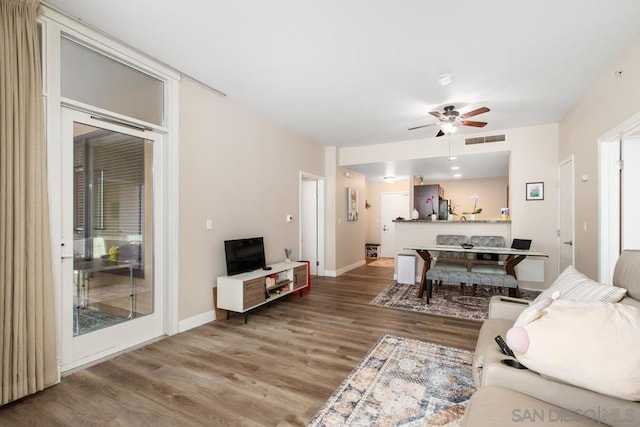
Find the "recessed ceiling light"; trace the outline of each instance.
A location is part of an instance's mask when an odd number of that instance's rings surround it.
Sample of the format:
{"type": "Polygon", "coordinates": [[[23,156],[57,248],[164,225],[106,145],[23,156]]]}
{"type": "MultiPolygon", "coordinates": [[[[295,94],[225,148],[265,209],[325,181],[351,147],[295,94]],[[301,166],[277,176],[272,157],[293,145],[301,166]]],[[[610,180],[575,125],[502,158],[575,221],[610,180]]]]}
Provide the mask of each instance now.
{"type": "Polygon", "coordinates": [[[455,160],[458,158],[455,156],[449,156],[448,159],[448,160],[452,161],[450,160],[455,160]]]}
{"type": "Polygon", "coordinates": [[[453,76],[450,74],[442,74],[438,79],[438,83],[442,86],[446,86],[452,83],[453,79],[453,76]]]}
{"type": "Polygon", "coordinates": [[[463,174],[457,173],[452,176],[455,178],[460,178],[462,175],[463,174]]]}
{"type": "Polygon", "coordinates": [[[458,166],[453,166],[452,165],[451,170],[458,170],[461,168],[458,166]]]}

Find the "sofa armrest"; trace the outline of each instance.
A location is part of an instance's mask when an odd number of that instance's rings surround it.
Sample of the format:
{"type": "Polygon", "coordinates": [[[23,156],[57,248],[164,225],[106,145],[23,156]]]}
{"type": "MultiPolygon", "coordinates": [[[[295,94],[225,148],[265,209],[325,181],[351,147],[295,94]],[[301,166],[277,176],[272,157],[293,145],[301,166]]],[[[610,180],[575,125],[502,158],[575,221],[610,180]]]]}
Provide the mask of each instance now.
{"type": "Polygon", "coordinates": [[[500,335],[504,338],[508,329],[512,327],[513,321],[502,319],[491,319],[484,322],[479,332],[472,365],[474,382],[478,389],[482,384],[482,370],[485,360],[490,361],[495,361],[505,357],[501,352],[495,340],[496,335],[500,335]]]}
{"type": "Polygon", "coordinates": [[[523,310],[530,306],[530,301],[522,299],[502,296],[495,296],[491,298],[489,305],[489,311],[488,315],[489,319],[503,319],[515,321],[523,310]]]}

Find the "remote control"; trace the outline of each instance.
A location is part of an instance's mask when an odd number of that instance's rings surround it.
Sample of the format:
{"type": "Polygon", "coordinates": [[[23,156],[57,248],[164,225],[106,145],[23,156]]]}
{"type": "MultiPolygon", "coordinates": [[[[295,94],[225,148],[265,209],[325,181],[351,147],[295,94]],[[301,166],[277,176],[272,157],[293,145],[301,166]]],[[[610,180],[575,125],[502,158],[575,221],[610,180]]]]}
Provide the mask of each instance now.
{"type": "Polygon", "coordinates": [[[515,354],[512,351],[508,346],[504,340],[500,335],[499,335],[495,337],[496,344],[497,343],[501,350],[504,354],[515,358],[515,354]]]}

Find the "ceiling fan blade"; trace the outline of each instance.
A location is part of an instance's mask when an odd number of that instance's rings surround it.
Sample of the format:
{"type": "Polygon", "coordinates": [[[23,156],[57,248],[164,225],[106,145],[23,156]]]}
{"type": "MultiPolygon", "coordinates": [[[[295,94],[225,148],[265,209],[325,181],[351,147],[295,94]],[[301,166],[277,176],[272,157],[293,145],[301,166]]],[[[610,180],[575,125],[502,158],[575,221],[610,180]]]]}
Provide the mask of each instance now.
{"type": "Polygon", "coordinates": [[[459,122],[459,124],[464,126],[483,127],[487,125],[487,122],[485,122],[464,120],[459,122]]]}
{"type": "Polygon", "coordinates": [[[440,131],[436,134],[436,137],[440,137],[445,135],[445,134],[442,130],[438,130],[440,131]]]}
{"type": "Polygon", "coordinates": [[[432,111],[428,114],[430,114],[435,117],[441,120],[445,120],[447,118],[440,112],[436,111],[432,111]]]}
{"type": "Polygon", "coordinates": [[[463,119],[469,118],[477,115],[485,113],[490,111],[490,109],[486,107],[482,107],[477,109],[476,109],[461,115],[460,118],[463,119]]]}
{"type": "Polygon", "coordinates": [[[415,127],[410,128],[407,130],[413,130],[436,125],[436,123],[432,123],[434,124],[428,124],[415,127]]]}

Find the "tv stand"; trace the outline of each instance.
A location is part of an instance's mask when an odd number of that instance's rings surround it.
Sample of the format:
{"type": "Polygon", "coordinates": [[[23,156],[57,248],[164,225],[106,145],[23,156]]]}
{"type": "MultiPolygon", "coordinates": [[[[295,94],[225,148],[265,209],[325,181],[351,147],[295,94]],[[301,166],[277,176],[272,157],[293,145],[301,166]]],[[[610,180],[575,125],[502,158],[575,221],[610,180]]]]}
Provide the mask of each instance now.
{"type": "MultiPolygon", "coordinates": [[[[270,270],[259,269],[253,271],[230,276],[221,276],[217,278],[217,308],[227,310],[227,319],[230,312],[244,313],[244,322],[247,323],[249,311],[263,305],[302,289],[308,286],[307,264],[303,262],[283,262],[270,265],[270,270]]],[[[299,296],[302,297],[302,291],[299,296]]]]}

